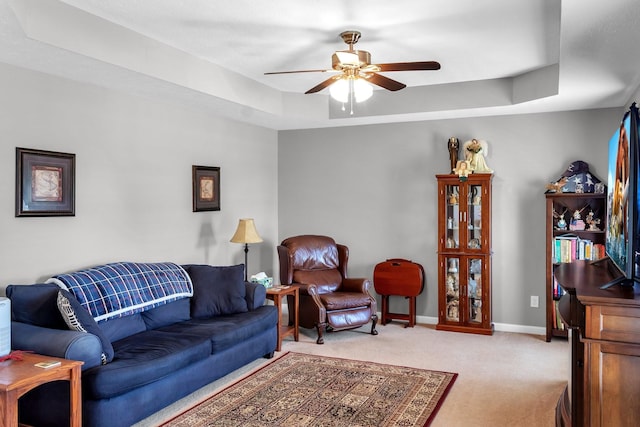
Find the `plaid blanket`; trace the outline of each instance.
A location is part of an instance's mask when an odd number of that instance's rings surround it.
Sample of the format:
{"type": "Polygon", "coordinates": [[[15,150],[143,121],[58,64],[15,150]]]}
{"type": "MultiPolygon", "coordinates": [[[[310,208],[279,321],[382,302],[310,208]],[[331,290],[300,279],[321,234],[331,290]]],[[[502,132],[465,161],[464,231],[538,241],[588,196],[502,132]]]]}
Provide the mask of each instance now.
{"type": "Polygon", "coordinates": [[[120,262],[98,266],[75,272],[53,276],[46,283],[55,283],[60,287],[71,292],[90,313],[97,322],[141,312],[184,297],[189,297],[193,295],[193,287],[190,277],[182,267],[173,263],[142,263],[120,262]]]}

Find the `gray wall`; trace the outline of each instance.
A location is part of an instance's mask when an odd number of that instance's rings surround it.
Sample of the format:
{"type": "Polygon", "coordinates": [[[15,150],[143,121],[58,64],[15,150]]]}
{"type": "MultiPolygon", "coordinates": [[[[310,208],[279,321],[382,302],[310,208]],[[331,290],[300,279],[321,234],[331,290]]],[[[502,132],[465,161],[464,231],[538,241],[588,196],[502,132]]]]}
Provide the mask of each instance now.
{"type": "Polygon", "coordinates": [[[250,247],[250,274],[261,270],[272,271],[277,228],[277,132],[222,119],[137,97],[0,64],[0,229],[0,285],[32,283],[43,280],[54,274],[102,263],[125,260],[136,261],[172,261],[182,263],[236,264],[244,262],[243,246],[229,242],[240,217],[253,217],[265,242],[250,247]],[[76,217],[14,218],[15,172],[15,147],[22,147],[76,153],[76,217]],[[221,212],[192,212],[192,165],[221,166],[221,212]]]}
{"type": "MultiPolygon", "coordinates": [[[[544,187],[546,183],[558,179],[571,162],[580,159],[589,163],[591,171],[602,180],[606,180],[607,141],[622,116],[622,108],[573,112],[489,117],[326,129],[284,131],[279,133],[279,239],[298,234],[327,234],[350,247],[350,276],[372,278],[375,264],[388,258],[397,257],[410,259],[423,265],[427,275],[426,291],[418,298],[417,315],[435,318],[437,314],[437,217],[436,174],[448,173],[447,139],[455,135],[462,142],[475,137],[489,142],[488,165],[495,170],[493,185],[493,319],[505,331],[515,325],[544,327],[545,269],[545,212],[544,187]],[[530,295],[540,296],[540,308],[529,308],[530,295]]],[[[407,312],[406,302],[400,298],[392,298],[392,310],[407,312]]]]}
{"type": "MultiPolygon", "coordinates": [[[[301,233],[328,233],[351,248],[350,275],[372,277],[374,264],[390,257],[403,257],[422,263],[427,271],[427,289],[418,301],[419,316],[436,317],[436,213],[435,174],[448,172],[447,138],[454,135],[463,141],[474,137],[488,140],[491,148],[486,162],[494,169],[494,321],[507,325],[544,326],[544,310],[528,308],[530,295],[544,296],[544,183],[558,177],[572,160],[581,159],[590,163],[594,173],[603,179],[606,172],[606,141],[620,119],[622,109],[449,120],[341,128],[277,132],[106,89],[0,64],[0,177],[0,288],[10,283],[26,284],[44,280],[57,273],[117,260],[190,262],[222,265],[244,262],[242,246],[228,242],[240,217],[253,217],[265,242],[250,246],[249,272],[265,271],[277,277],[276,243],[288,236],[301,233]],[[76,216],[56,218],[15,218],[15,146],[73,153],[77,155],[76,216]],[[191,213],[191,166],[195,164],[222,167],[222,211],[191,213]]],[[[392,309],[405,310],[404,300],[394,299],[392,309]]]]}

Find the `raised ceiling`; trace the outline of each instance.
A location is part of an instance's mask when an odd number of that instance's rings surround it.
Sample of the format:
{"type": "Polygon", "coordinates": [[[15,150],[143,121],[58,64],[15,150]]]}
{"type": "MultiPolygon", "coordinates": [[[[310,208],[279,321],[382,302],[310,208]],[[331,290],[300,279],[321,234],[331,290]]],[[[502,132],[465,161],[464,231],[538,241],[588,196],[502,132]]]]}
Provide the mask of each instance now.
{"type": "Polygon", "coordinates": [[[579,0],[489,0],[406,0],[398,3],[385,0],[235,0],[231,1],[187,0],[0,0],[0,62],[127,92],[274,129],[290,129],[584,109],[625,106],[640,84],[640,9],[634,0],[583,1],[579,0]],[[329,76],[321,73],[263,75],[269,71],[330,68],[332,52],[346,48],[338,34],[347,29],[361,30],[362,36],[356,47],[371,52],[373,63],[435,60],[443,64],[440,70],[385,73],[409,86],[398,93],[375,89],[373,97],[364,104],[357,104],[352,116],[329,98],[327,90],[308,96],[304,92],[329,76]]]}

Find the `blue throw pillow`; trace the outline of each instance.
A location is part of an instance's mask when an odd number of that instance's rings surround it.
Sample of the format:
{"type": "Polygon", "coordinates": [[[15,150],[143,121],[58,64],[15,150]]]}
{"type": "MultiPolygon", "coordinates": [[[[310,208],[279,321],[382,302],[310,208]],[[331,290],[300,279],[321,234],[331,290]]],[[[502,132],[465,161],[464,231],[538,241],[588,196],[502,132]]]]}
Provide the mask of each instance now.
{"type": "Polygon", "coordinates": [[[141,316],[148,330],[156,329],[176,323],[179,323],[190,319],[190,302],[189,298],[185,298],[167,303],[141,313],[141,316]]]}
{"type": "Polygon", "coordinates": [[[232,266],[189,265],[184,266],[191,277],[194,289],[194,293],[191,299],[191,317],[196,318],[206,318],[221,315],[247,312],[248,310],[245,298],[246,290],[244,282],[244,264],[232,266]]]}
{"type": "Polygon", "coordinates": [[[112,361],[114,357],[114,350],[111,344],[88,311],[85,309],[71,293],[65,290],[59,290],[57,300],[57,306],[69,329],[82,332],[90,333],[97,336],[100,340],[103,348],[102,359],[102,365],[112,361]]]}

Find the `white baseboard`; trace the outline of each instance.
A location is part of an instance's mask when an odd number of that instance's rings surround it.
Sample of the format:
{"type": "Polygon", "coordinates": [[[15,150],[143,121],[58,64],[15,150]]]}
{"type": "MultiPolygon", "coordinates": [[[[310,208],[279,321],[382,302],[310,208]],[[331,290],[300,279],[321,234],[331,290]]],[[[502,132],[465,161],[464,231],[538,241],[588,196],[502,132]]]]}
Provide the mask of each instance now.
{"type": "MultiPolygon", "coordinates": [[[[519,333],[537,335],[546,335],[546,329],[543,327],[539,327],[523,325],[519,325],[500,323],[494,323],[494,327],[495,331],[519,333]]],[[[436,317],[424,316],[416,316],[417,323],[427,324],[431,325],[435,325],[438,323],[438,319],[436,317]]],[[[378,316],[381,317],[381,313],[378,313],[378,316]]]]}
{"type": "MultiPolygon", "coordinates": [[[[494,327],[495,331],[527,334],[536,335],[546,335],[546,329],[543,327],[539,327],[524,325],[520,325],[501,323],[494,323],[494,327]]],[[[421,324],[435,325],[439,322],[436,317],[416,315],[416,323],[421,324]]],[[[283,304],[283,313],[286,313],[288,308],[286,304],[283,304]]],[[[378,311],[378,318],[381,319],[381,313],[378,311]]]]}

